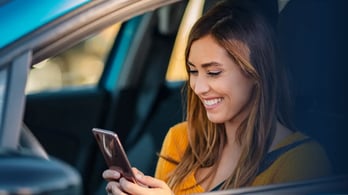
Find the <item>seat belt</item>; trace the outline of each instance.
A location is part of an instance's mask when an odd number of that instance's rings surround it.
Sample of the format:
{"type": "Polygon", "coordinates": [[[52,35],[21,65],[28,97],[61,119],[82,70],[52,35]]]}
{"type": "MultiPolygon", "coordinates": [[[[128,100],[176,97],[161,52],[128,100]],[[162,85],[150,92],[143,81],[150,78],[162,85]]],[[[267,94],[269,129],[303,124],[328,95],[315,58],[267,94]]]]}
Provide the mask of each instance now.
{"type": "Polygon", "coordinates": [[[294,142],[290,144],[277,149],[267,154],[265,158],[262,162],[258,171],[258,175],[264,171],[272,165],[274,161],[275,161],[282,155],[288,151],[302,144],[312,141],[312,138],[305,138],[305,139],[294,142]]]}
{"type": "MultiPolygon", "coordinates": [[[[302,144],[312,141],[312,138],[305,138],[305,139],[294,142],[290,144],[277,149],[267,154],[265,158],[262,162],[258,171],[257,175],[261,174],[264,171],[268,168],[282,155],[288,151],[302,144]]],[[[221,188],[225,181],[223,181],[210,191],[217,191],[221,188]]]]}

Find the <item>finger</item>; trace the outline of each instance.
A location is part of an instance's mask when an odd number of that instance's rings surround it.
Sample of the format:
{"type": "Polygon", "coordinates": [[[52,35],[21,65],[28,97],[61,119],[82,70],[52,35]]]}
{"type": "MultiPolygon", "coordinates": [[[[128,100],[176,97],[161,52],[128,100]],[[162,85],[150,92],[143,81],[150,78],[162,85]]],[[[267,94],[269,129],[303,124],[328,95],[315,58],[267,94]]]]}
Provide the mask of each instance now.
{"type": "Polygon", "coordinates": [[[139,177],[137,174],[137,178],[138,182],[142,184],[151,188],[161,188],[166,189],[164,188],[169,188],[167,184],[163,181],[150,176],[143,176],[139,177]]]}
{"type": "Polygon", "coordinates": [[[121,177],[120,173],[114,170],[108,169],[106,170],[102,173],[102,177],[105,179],[110,181],[111,180],[119,180],[120,176],[121,177]]]}
{"type": "Polygon", "coordinates": [[[136,194],[140,195],[142,194],[146,194],[144,190],[145,189],[147,189],[141,186],[142,185],[135,184],[132,182],[131,182],[124,178],[121,178],[119,182],[120,186],[120,188],[126,192],[127,193],[132,194],[136,194]]]}
{"type": "Polygon", "coordinates": [[[136,168],[134,167],[133,166],[132,170],[135,175],[139,175],[143,176],[145,174],[136,168]]]}
{"type": "Polygon", "coordinates": [[[109,182],[106,187],[107,188],[105,188],[108,194],[117,195],[127,195],[126,193],[121,190],[121,187],[119,183],[117,182],[112,182],[114,181],[110,182],[109,182]]]}

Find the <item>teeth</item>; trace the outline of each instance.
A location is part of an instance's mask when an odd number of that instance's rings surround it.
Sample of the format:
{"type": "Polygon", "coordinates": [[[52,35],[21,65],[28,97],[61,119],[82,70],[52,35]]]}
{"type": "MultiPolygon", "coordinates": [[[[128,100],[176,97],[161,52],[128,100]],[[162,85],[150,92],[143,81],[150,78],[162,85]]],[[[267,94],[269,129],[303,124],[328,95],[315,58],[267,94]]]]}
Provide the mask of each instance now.
{"type": "Polygon", "coordinates": [[[203,101],[205,105],[210,106],[211,106],[220,102],[221,102],[222,99],[220,98],[216,99],[206,100],[203,101]]]}

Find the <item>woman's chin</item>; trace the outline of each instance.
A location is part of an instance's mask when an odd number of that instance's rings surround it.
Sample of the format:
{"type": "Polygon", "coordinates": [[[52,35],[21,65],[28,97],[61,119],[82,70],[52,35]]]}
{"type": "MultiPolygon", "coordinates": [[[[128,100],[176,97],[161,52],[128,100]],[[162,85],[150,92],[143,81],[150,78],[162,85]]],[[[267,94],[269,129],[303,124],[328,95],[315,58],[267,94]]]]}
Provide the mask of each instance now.
{"type": "Polygon", "coordinates": [[[227,120],[226,119],[221,117],[209,115],[208,113],[208,116],[207,116],[210,122],[211,121],[212,123],[221,124],[219,123],[223,123],[227,120]]]}

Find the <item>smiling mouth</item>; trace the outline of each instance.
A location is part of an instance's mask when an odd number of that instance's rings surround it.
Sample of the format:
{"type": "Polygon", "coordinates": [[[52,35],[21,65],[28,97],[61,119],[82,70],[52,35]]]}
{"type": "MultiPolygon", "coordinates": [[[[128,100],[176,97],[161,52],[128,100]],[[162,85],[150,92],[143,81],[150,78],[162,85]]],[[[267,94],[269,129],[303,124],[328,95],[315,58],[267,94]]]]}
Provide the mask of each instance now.
{"type": "Polygon", "coordinates": [[[203,100],[204,105],[207,106],[213,106],[217,104],[222,101],[222,98],[215,98],[217,99],[203,100]]]}

